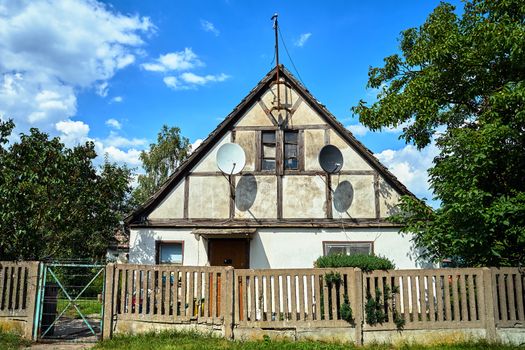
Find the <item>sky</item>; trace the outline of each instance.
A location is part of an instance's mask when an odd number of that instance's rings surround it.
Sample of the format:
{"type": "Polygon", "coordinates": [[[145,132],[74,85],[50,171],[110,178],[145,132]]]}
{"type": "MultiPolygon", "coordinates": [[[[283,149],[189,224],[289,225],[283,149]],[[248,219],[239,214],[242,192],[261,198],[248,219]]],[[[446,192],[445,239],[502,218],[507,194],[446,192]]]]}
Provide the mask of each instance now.
{"type": "Polygon", "coordinates": [[[69,147],[89,140],[94,142],[101,160],[105,155],[111,161],[130,166],[140,172],[139,154],[153,143],[162,125],[177,126],[194,146],[203,140],[274,66],[274,34],[270,17],[278,12],[281,35],[280,61],[362,142],[419,198],[433,198],[428,186],[427,170],[438,151],[433,144],[421,151],[399,139],[400,128],[371,133],[352,115],[351,108],[360,100],[373,101],[377,92],[366,87],[369,66],[382,66],[383,58],[399,51],[399,37],[402,30],[421,25],[439,1],[324,1],[242,0],[190,1],[165,0],[147,1],[43,0],[21,1],[0,0],[0,118],[15,120],[17,133],[26,132],[33,126],[59,138],[69,147]]]}

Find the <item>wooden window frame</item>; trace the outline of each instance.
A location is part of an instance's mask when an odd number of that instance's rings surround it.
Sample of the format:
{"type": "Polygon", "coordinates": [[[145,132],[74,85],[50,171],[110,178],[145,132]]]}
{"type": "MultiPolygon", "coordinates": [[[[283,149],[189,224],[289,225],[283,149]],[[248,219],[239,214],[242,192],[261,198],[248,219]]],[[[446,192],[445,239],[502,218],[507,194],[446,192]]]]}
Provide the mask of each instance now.
{"type": "MultiPolygon", "coordinates": [[[[258,154],[258,170],[265,172],[271,173],[275,173],[278,166],[278,151],[279,147],[278,136],[278,130],[262,130],[259,132],[259,136],[258,145],[259,149],[257,150],[258,154]],[[275,167],[274,169],[263,169],[263,163],[265,159],[271,159],[273,158],[264,158],[264,148],[265,144],[264,140],[264,133],[274,133],[275,142],[273,143],[275,150],[275,155],[273,159],[274,161],[275,167]]],[[[266,143],[267,145],[271,143],[266,143]]]]}
{"type": "Polygon", "coordinates": [[[266,173],[289,174],[297,174],[304,171],[305,156],[304,153],[304,129],[290,128],[292,129],[277,130],[273,129],[263,130],[259,130],[256,135],[256,157],[257,155],[255,171],[266,173]],[[286,132],[292,132],[297,133],[297,159],[298,165],[297,169],[285,169],[285,136],[286,132]],[[275,169],[269,170],[263,170],[262,166],[264,158],[264,153],[263,132],[275,132],[275,149],[276,153],[275,158],[275,169]]]}
{"type": "Polygon", "coordinates": [[[181,244],[182,254],[182,259],[180,264],[178,263],[173,263],[169,265],[183,266],[184,262],[184,241],[178,240],[156,240],[155,243],[155,262],[158,266],[160,263],[160,246],[164,244],[181,244]]]}
{"type": "Polygon", "coordinates": [[[361,243],[361,244],[365,243],[370,244],[370,255],[373,256],[375,255],[374,241],[324,241],[322,242],[323,246],[323,256],[327,256],[327,245],[332,245],[330,244],[336,245],[357,244],[361,243]]]}
{"type": "MultiPolygon", "coordinates": [[[[283,131],[282,154],[283,171],[297,171],[301,170],[300,161],[301,157],[300,146],[301,142],[300,141],[301,134],[299,130],[288,129],[283,131]],[[288,158],[286,158],[286,146],[287,144],[296,146],[296,153],[295,158],[297,162],[297,167],[295,168],[286,168],[286,162],[288,158]],[[295,143],[289,142],[291,141],[287,142],[286,137],[287,132],[288,133],[292,133],[296,134],[296,141],[295,143]]],[[[292,158],[294,157],[289,157],[292,158]]]]}

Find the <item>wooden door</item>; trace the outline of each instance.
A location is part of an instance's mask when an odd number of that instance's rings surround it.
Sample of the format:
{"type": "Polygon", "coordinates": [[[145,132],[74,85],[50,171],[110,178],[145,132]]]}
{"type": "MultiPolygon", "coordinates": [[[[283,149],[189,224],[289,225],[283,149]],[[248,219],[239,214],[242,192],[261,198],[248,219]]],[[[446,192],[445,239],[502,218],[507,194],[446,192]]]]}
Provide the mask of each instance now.
{"type": "Polygon", "coordinates": [[[243,269],[249,268],[249,239],[210,239],[208,245],[209,261],[211,266],[233,266],[234,268],[243,269]]]}

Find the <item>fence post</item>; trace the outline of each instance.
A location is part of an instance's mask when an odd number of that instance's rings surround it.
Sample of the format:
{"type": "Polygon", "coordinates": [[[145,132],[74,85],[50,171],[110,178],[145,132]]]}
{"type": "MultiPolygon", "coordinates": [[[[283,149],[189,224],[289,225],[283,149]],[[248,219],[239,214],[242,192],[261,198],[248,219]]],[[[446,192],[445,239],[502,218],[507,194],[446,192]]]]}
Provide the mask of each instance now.
{"type": "Polygon", "coordinates": [[[40,261],[28,262],[27,294],[26,297],[27,317],[27,321],[25,333],[25,337],[29,339],[33,339],[34,329],[35,325],[35,319],[37,319],[36,310],[36,305],[38,298],[37,291],[38,293],[39,273],[40,261]]]}
{"type": "Polygon", "coordinates": [[[114,285],[114,281],[115,263],[108,263],[105,268],[105,280],[103,300],[104,305],[103,310],[103,322],[102,339],[110,339],[112,335],[113,324],[113,301],[114,285]]]}
{"type": "Polygon", "coordinates": [[[495,300],[495,296],[493,292],[494,285],[493,287],[492,269],[484,267],[486,268],[482,268],[483,278],[484,294],[485,316],[485,324],[486,336],[487,340],[492,341],[497,341],[497,337],[495,321],[494,304],[495,300]]]}
{"type": "Polygon", "coordinates": [[[224,326],[225,338],[229,339],[233,338],[233,334],[234,320],[233,321],[234,309],[233,311],[234,304],[233,300],[234,296],[234,284],[233,286],[234,278],[234,268],[230,266],[225,267],[224,279],[222,285],[222,294],[224,297],[224,303],[222,303],[222,313],[224,317],[224,326]]]}
{"type": "Polygon", "coordinates": [[[355,334],[355,341],[357,345],[363,345],[363,331],[364,313],[363,290],[363,274],[362,270],[358,268],[354,268],[354,285],[355,305],[352,309],[354,310],[355,334]]]}

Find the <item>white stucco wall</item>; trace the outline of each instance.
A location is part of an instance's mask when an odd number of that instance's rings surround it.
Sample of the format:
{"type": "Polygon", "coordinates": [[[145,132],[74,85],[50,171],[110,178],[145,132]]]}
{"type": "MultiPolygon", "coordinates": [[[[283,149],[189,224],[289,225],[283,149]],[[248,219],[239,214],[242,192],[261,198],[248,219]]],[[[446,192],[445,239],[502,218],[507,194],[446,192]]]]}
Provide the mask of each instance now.
{"type": "MultiPolygon", "coordinates": [[[[396,229],[382,228],[358,229],[259,229],[250,242],[250,268],[312,268],[314,260],[323,254],[323,241],[370,241],[374,243],[374,254],[390,258],[399,269],[404,269],[425,267],[416,262],[416,257],[409,235],[400,235],[396,229]]],[[[129,259],[130,263],[155,264],[155,240],[163,240],[184,241],[184,256],[183,264],[189,266],[203,266],[208,263],[207,250],[207,243],[205,239],[197,237],[191,233],[191,229],[132,229],[130,235],[130,246],[129,259]]]]}

